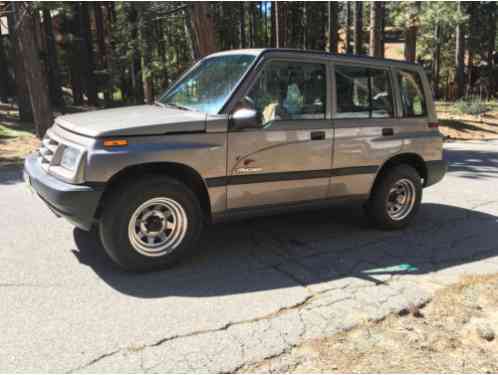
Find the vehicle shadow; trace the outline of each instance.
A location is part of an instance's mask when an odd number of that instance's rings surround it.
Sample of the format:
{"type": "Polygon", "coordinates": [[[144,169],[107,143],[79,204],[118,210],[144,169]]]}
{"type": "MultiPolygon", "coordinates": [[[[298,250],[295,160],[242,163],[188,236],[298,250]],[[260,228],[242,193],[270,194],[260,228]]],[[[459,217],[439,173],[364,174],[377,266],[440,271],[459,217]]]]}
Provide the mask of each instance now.
{"type": "Polygon", "coordinates": [[[292,287],[298,285],[312,285],[335,282],[347,278],[356,278],[378,285],[393,275],[421,275],[487,258],[498,257],[498,245],[496,241],[498,221],[496,216],[452,206],[428,203],[422,205],[417,217],[410,227],[404,230],[387,232],[371,229],[359,206],[343,206],[314,211],[247,220],[239,222],[208,227],[193,255],[172,269],[149,273],[137,274],[121,271],[107,258],[94,232],[84,232],[75,228],[74,235],[76,247],[73,252],[80,262],[92,268],[101,279],[119,292],[141,298],[158,298],[170,296],[184,296],[203,297],[238,294],[292,287]]]}

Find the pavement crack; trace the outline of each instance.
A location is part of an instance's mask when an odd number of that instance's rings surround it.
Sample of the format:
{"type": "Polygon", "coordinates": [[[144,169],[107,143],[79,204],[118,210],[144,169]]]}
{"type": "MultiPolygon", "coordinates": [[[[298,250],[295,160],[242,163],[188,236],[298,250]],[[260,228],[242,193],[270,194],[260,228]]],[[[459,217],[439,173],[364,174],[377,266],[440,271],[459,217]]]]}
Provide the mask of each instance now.
{"type": "Polygon", "coordinates": [[[102,354],[86,363],[74,369],[68,371],[68,373],[74,373],[78,371],[83,370],[88,367],[89,367],[102,360],[109,357],[114,356],[114,355],[119,353],[121,350],[118,349],[111,352],[102,354]]]}

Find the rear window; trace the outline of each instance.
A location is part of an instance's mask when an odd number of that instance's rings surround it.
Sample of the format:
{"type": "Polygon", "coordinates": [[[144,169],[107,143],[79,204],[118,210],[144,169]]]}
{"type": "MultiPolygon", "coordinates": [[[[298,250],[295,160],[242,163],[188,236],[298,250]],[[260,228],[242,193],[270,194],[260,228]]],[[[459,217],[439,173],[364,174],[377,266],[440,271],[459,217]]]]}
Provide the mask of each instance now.
{"type": "Polygon", "coordinates": [[[401,99],[403,111],[403,117],[421,117],[427,115],[427,111],[423,88],[419,73],[407,71],[400,71],[398,74],[398,78],[400,89],[401,99]]]}

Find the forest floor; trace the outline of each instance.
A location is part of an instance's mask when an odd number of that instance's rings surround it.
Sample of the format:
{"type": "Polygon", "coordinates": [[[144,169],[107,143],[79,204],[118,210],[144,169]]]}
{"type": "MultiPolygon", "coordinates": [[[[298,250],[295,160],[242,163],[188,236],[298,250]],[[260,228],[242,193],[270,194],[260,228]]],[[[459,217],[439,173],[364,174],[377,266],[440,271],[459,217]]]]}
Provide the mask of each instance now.
{"type": "Polygon", "coordinates": [[[441,133],[444,134],[447,140],[481,140],[498,139],[498,102],[489,103],[489,111],[478,116],[460,113],[455,107],[454,103],[442,102],[436,103],[436,109],[440,126],[441,133]]]}
{"type": "Polygon", "coordinates": [[[412,311],[391,315],[379,322],[371,322],[333,336],[309,341],[295,347],[289,352],[277,357],[266,360],[261,363],[242,369],[243,372],[271,372],[275,363],[284,364],[290,372],[301,373],[329,372],[348,373],[491,373],[498,373],[498,331],[498,275],[490,276],[466,276],[458,283],[442,289],[436,293],[431,302],[421,309],[413,307],[412,311]]]}
{"type": "Polygon", "coordinates": [[[23,162],[25,156],[37,149],[40,144],[40,142],[34,133],[34,127],[32,123],[27,123],[19,121],[17,108],[11,105],[4,104],[0,104],[0,167],[5,165],[18,164],[23,162]]]}
{"type": "MultiPolygon", "coordinates": [[[[436,105],[437,112],[440,124],[440,130],[447,140],[481,140],[498,139],[498,103],[490,103],[490,110],[480,116],[467,115],[458,112],[453,103],[438,102],[436,105]]],[[[34,127],[32,123],[24,123],[19,121],[17,107],[7,104],[0,104],[0,167],[9,164],[18,164],[23,162],[25,156],[37,149],[40,143],[34,134],[34,127]]],[[[70,108],[70,112],[89,110],[85,108],[70,108]]]]}

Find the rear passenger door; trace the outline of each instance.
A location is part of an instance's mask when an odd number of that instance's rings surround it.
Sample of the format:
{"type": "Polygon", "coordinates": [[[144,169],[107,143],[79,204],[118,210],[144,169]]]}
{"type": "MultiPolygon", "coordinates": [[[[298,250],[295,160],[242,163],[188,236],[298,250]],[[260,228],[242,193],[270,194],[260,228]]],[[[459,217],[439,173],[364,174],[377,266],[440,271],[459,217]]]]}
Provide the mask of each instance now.
{"type": "Polygon", "coordinates": [[[251,103],[255,107],[259,124],[257,128],[241,129],[230,129],[228,136],[228,171],[227,204],[229,209],[250,208],[261,206],[292,203],[327,198],[332,154],[333,132],[330,116],[329,94],[331,86],[327,79],[328,64],[322,60],[281,59],[276,57],[267,60],[244,95],[244,100],[251,103]]]}
{"type": "Polygon", "coordinates": [[[397,137],[400,130],[396,116],[396,105],[391,71],[388,67],[336,63],[334,66],[335,96],[333,114],[335,133],[333,162],[330,195],[332,197],[364,195],[368,194],[378,169],[384,161],[401,150],[403,141],[397,137]]]}

